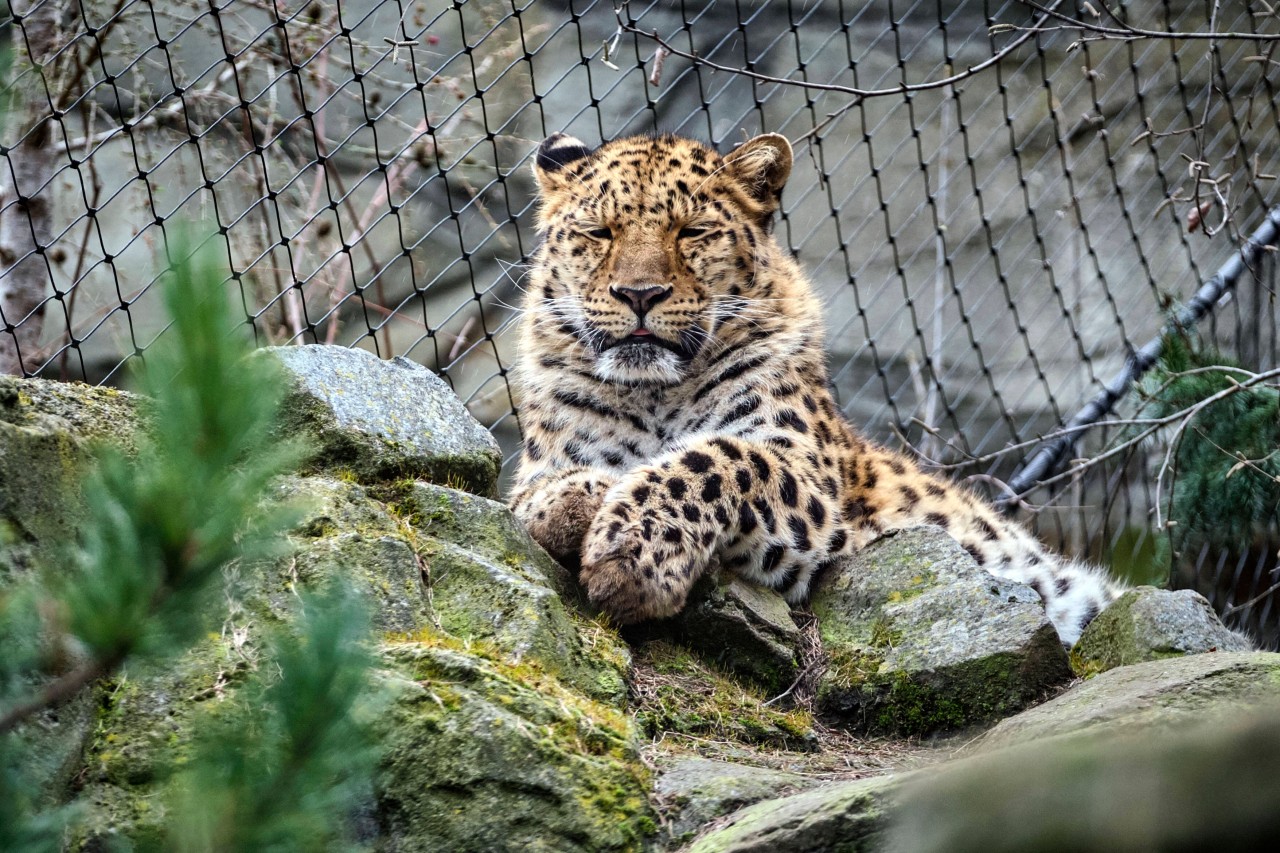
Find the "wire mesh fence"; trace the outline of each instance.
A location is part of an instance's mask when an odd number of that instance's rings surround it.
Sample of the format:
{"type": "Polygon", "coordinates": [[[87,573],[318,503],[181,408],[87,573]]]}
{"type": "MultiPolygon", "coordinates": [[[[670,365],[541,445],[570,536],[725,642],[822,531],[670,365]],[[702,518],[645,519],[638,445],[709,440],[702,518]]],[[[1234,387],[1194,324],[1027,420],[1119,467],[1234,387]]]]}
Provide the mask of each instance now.
{"type": "MultiPolygon", "coordinates": [[[[164,332],[155,284],[171,253],[196,242],[217,249],[244,310],[245,330],[262,343],[331,343],[413,358],[440,372],[511,453],[519,442],[519,401],[507,383],[524,260],[532,249],[530,153],[545,134],[564,130],[590,142],[651,130],[698,136],[724,148],[762,130],[787,134],[798,150],[777,235],[806,265],[827,306],[833,383],[846,414],[879,440],[901,445],[997,494],[1023,458],[1120,370],[1266,215],[1279,165],[1274,47],[1280,23],[1266,5],[1228,0],[1136,0],[1123,4],[974,0],[626,2],[529,0],[302,2],[295,0],[11,0],[4,27],[13,42],[0,159],[0,371],[111,383],[164,332]]],[[[1165,447],[1151,439],[1032,494],[1028,521],[1055,544],[1141,578],[1168,574],[1167,533],[1155,525],[1165,447]]],[[[1263,530],[1245,547],[1181,555],[1178,583],[1200,587],[1224,613],[1275,642],[1276,536],[1263,530]]],[[[1256,372],[1278,366],[1274,268],[1264,254],[1200,328],[1206,340],[1256,372]]],[[[1086,432],[1074,455],[1094,458],[1128,434],[1115,423],[1086,432]]]]}

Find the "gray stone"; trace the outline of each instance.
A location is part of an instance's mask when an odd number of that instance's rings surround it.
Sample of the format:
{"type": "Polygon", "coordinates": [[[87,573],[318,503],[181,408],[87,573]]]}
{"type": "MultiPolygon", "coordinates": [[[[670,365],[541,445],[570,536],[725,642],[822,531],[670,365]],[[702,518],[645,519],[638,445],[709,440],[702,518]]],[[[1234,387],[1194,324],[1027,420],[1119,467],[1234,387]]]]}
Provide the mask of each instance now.
{"type": "Polygon", "coordinates": [[[1230,717],[1249,704],[1273,703],[1280,698],[1280,653],[1230,652],[1176,657],[1112,669],[1081,683],[1052,700],[999,723],[977,743],[983,748],[1042,740],[1081,731],[1135,731],[1159,738],[1164,730],[1188,725],[1214,715],[1230,717]]]}
{"type": "MultiPolygon", "coordinates": [[[[84,385],[0,376],[0,596],[42,566],[55,574],[68,546],[75,542],[84,509],[81,498],[83,479],[92,466],[92,453],[98,445],[110,445],[128,454],[135,450],[139,398],[124,392],[84,385]]],[[[60,706],[42,711],[16,729],[16,751],[26,758],[24,777],[39,807],[53,806],[63,799],[69,782],[81,767],[83,753],[97,726],[98,689],[86,689],[60,706]]],[[[7,648],[0,653],[14,655],[17,649],[7,648]]]]}
{"type": "MultiPolygon", "coordinates": [[[[433,485],[405,483],[367,486],[334,478],[289,476],[277,483],[274,496],[302,507],[288,554],[232,566],[228,575],[236,605],[221,634],[203,638],[185,654],[160,666],[135,666],[87,721],[92,734],[78,770],[83,786],[79,800],[86,808],[85,839],[109,835],[138,839],[155,832],[164,815],[154,807],[165,762],[186,749],[210,705],[233,698],[252,668],[266,626],[288,625],[296,618],[298,594],[342,579],[371,601],[376,629],[389,650],[388,667],[418,674],[428,686],[397,683],[397,714],[406,714],[404,731],[384,729],[382,739],[402,774],[417,765],[418,780],[438,772],[429,788],[442,814],[465,802],[480,816],[508,812],[514,822],[545,808],[544,796],[583,796],[583,800],[566,799],[546,821],[571,836],[593,825],[585,845],[609,849],[650,826],[647,803],[635,794],[642,774],[632,747],[633,725],[621,709],[626,697],[627,649],[615,633],[578,615],[559,598],[545,574],[550,559],[528,541],[502,504],[433,485]],[[542,788],[495,781],[503,761],[518,764],[534,756],[553,765],[551,769],[514,768],[504,778],[541,779],[542,788]]],[[[421,826],[416,816],[399,823],[386,818],[399,850],[449,849],[398,833],[403,825],[421,826]]],[[[392,790],[383,804],[390,816],[403,794],[392,790]]]]}
{"type": "Polygon", "coordinates": [[[1110,605],[1088,626],[1071,652],[1071,664],[1078,675],[1090,675],[1120,666],[1181,655],[1220,651],[1250,651],[1253,645],[1244,637],[1226,628],[1205,598],[1193,589],[1173,591],[1143,586],[1128,591],[1110,605]]]}
{"type": "MultiPolygon", "coordinates": [[[[1185,714],[1154,730],[1138,727],[1117,735],[1089,727],[1049,741],[1037,740],[941,766],[902,791],[885,848],[900,853],[1141,853],[1148,851],[1250,851],[1274,849],[1280,834],[1280,792],[1275,777],[1280,761],[1280,717],[1273,703],[1263,711],[1223,705],[1222,715],[1206,722],[1185,714]]],[[[1106,676],[1157,664],[1114,670],[1106,676]]],[[[1271,681],[1277,671],[1268,666],[1271,681]]]]}
{"type": "Polygon", "coordinates": [[[676,761],[661,771],[654,786],[655,801],[663,813],[665,827],[673,842],[687,841],[702,827],[712,820],[763,800],[775,798],[817,785],[817,781],[798,774],[717,760],[695,758],[676,761]]]}
{"type": "Polygon", "coordinates": [[[687,853],[848,853],[883,849],[883,838],[886,827],[886,810],[890,808],[907,776],[887,776],[830,785],[789,796],[761,802],[735,813],[726,824],[703,835],[687,848],[687,853]]]}
{"type": "Polygon", "coordinates": [[[404,358],[383,361],[367,351],[334,346],[313,345],[297,347],[273,347],[263,351],[283,365],[290,384],[282,415],[282,432],[307,434],[318,446],[312,466],[333,472],[348,471],[366,482],[418,477],[488,495],[495,494],[501,455],[495,440],[468,412],[446,383],[432,372],[404,358]]]}
{"type": "Polygon", "coordinates": [[[1071,676],[1067,656],[1037,594],[1030,587],[985,573],[955,541],[938,527],[920,527],[897,532],[874,542],[828,574],[811,598],[828,664],[819,684],[819,708],[857,730],[922,734],[994,720],[1022,709],[1071,676]]]}
{"type": "Polygon", "coordinates": [[[778,592],[756,586],[727,573],[702,579],[691,593],[687,607],[666,626],[680,641],[720,667],[750,679],[776,694],[786,690],[799,674],[798,656],[801,634],[791,614],[790,608],[778,592]]]}

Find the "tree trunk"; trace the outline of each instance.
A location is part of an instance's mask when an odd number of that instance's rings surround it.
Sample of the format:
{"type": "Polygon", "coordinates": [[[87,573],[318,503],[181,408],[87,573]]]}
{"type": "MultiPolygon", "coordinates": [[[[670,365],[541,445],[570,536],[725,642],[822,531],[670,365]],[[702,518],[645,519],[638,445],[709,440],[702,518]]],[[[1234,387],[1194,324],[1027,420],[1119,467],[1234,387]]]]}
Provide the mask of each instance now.
{"type": "Polygon", "coordinates": [[[14,94],[21,107],[12,114],[22,122],[4,130],[5,144],[0,149],[0,374],[28,375],[40,367],[32,359],[41,335],[50,271],[46,251],[52,239],[53,180],[61,147],[54,145],[53,127],[45,85],[29,85],[44,73],[43,66],[60,45],[61,3],[51,0],[12,0],[10,5],[14,16],[11,77],[20,84],[14,94]]]}

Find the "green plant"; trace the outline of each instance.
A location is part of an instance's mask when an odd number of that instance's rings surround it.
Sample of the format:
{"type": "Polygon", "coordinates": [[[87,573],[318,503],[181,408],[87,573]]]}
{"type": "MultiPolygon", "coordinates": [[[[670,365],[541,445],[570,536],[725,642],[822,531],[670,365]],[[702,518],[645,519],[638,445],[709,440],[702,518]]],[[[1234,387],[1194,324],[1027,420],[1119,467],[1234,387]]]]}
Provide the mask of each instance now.
{"type": "Polygon", "coordinates": [[[1170,446],[1159,479],[1163,489],[1168,484],[1167,511],[1175,551],[1205,543],[1218,546],[1238,547],[1250,542],[1264,525],[1274,524],[1280,512],[1280,389],[1263,381],[1268,377],[1245,369],[1215,351],[1195,347],[1191,341],[1177,334],[1166,337],[1162,360],[1143,382],[1141,392],[1144,402],[1141,417],[1162,418],[1185,412],[1169,435],[1170,446]]]}

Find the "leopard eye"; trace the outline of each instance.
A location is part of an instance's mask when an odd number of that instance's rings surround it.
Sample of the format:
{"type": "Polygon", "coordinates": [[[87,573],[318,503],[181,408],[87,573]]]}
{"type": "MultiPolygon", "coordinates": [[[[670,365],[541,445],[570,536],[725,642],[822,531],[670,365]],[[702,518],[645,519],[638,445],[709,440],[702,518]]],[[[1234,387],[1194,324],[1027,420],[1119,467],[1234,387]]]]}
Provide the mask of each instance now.
{"type": "Polygon", "coordinates": [[[704,235],[709,229],[702,227],[687,226],[680,229],[678,233],[678,239],[692,239],[704,235]]]}
{"type": "Polygon", "coordinates": [[[587,236],[599,240],[606,240],[611,239],[612,235],[611,229],[605,226],[601,226],[593,228],[587,229],[581,232],[587,236]]]}

